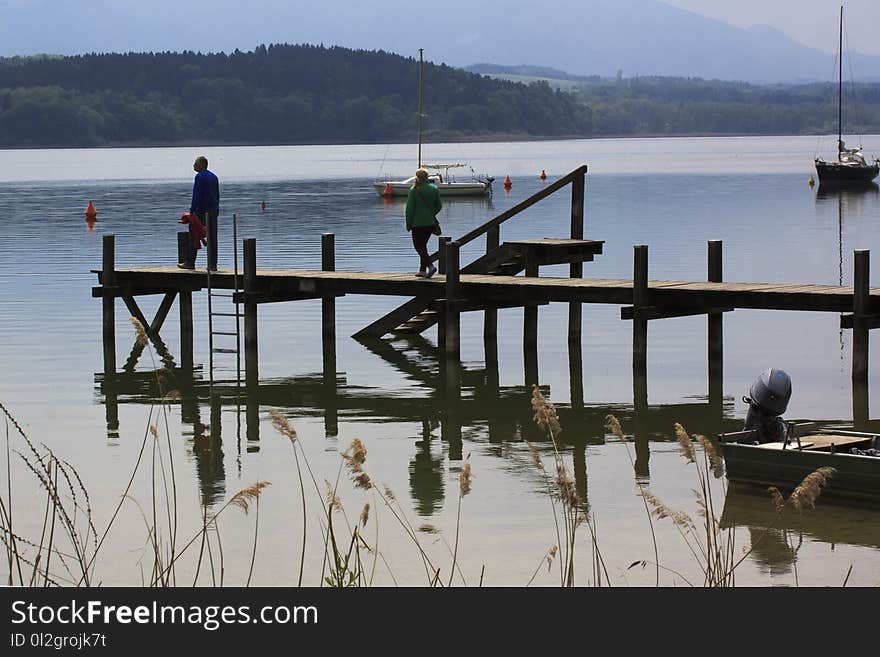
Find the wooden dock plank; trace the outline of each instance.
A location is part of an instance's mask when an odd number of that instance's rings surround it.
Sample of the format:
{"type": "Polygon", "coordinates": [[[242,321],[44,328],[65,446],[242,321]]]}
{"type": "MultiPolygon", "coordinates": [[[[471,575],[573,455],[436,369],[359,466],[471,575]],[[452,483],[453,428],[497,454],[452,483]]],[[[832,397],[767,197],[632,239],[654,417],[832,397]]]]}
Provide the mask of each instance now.
{"type": "MultiPolygon", "coordinates": [[[[667,280],[653,280],[648,283],[649,302],[653,305],[698,309],[716,307],[843,312],[852,311],[853,287],[846,286],[794,283],[722,282],[667,280]]],[[[419,278],[408,272],[384,272],[263,269],[257,271],[256,286],[263,294],[370,294],[423,297],[435,299],[444,297],[445,277],[439,274],[430,279],[419,278]]],[[[614,279],[508,276],[483,274],[460,274],[461,297],[489,301],[545,301],[632,304],[632,279],[614,279]]],[[[207,273],[203,270],[182,270],[173,265],[115,269],[116,285],[137,294],[159,290],[196,289],[207,284],[207,273]]],[[[221,269],[211,275],[212,287],[232,289],[234,282],[233,271],[221,269]]],[[[870,295],[872,309],[880,310],[880,288],[871,288],[870,295]]]]}

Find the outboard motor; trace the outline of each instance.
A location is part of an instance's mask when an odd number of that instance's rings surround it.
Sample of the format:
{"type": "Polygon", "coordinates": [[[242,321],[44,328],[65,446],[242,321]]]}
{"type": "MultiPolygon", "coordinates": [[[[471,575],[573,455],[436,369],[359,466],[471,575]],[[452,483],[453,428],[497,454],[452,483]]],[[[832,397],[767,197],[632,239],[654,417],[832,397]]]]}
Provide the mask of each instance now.
{"type": "Polygon", "coordinates": [[[743,397],[743,401],[747,403],[749,407],[745,421],[744,430],[758,430],[758,442],[783,442],[786,437],[786,426],[781,416],[785,411],[790,400],[792,392],[791,380],[787,373],[779,369],[771,368],[764,371],[752,385],[750,389],[750,397],[743,397]]]}

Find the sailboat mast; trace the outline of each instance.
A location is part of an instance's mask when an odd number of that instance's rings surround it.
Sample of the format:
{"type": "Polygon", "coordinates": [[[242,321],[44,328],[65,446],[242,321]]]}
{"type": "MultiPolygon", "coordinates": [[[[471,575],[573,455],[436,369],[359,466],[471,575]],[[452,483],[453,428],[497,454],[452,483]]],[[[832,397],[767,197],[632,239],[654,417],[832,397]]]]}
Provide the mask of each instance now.
{"type": "Polygon", "coordinates": [[[842,33],[843,7],[841,4],[840,11],[839,34],[839,57],[838,55],[839,70],[838,115],[838,155],[840,160],[840,154],[842,151],[842,33]]]}
{"type": "Polygon", "coordinates": [[[421,157],[422,135],[422,82],[423,60],[423,49],[420,47],[419,52],[420,57],[419,64],[419,77],[418,100],[418,168],[421,168],[421,157]]]}

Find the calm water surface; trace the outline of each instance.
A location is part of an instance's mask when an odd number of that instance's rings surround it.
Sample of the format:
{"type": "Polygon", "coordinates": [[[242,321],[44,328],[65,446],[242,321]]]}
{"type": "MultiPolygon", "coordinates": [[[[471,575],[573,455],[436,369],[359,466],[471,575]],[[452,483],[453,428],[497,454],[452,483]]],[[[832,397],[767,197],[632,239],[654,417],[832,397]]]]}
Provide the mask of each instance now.
{"type": "MultiPolygon", "coordinates": [[[[232,212],[238,216],[239,237],[256,237],[261,268],[320,268],[320,233],[335,232],[338,270],[412,271],[418,265],[403,225],[403,204],[377,198],[370,184],[378,174],[412,175],[415,145],[370,146],[0,151],[0,233],[6,254],[0,261],[0,398],[31,435],[77,466],[90,493],[99,528],[106,523],[125,488],[148,425],[155,420],[156,370],[163,364],[151,349],[127,363],[133,337],[124,303],[117,303],[117,359],[121,372],[114,383],[102,381],[101,302],[91,297],[104,234],[116,234],[118,267],[175,263],[177,219],[188,206],[194,154],[204,151],[222,182],[220,266],[232,266],[232,212]],[[98,221],[90,228],[82,218],[89,199],[99,208],[98,221]]],[[[348,337],[402,300],[349,295],[337,300],[338,386],[329,390],[321,378],[320,302],[310,301],[260,306],[260,427],[250,430],[228,389],[212,404],[207,384],[207,313],[204,295],[195,295],[195,385],[167,415],[184,536],[191,537],[204,505],[216,510],[231,494],[261,479],[272,483],[262,495],[254,584],[296,584],[301,544],[302,509],[291,446],[272,427],[268,412],[279,408],[293,422],[319,485],[338,476],[340,455],[356,436],[364,441],[373,480],[387,483],[430,557],[446,573],[455,536],[459,469],[468,457],[476,478],[462,504],[457,583],[524,585],[556,538],[551,507],[523,437],[537,440],[549,466],[553,451],[534,429],[523,372],[521,309],[499,311],[499,393],[487,388],[480,314],[466,314],[462,319],[463,402],[456,418],[439,401],[435,330],[419,338],[360,343],[348,337]]],[[[588,277],[631,277],[633,244],[648,244],[651,278],[706,279],[706,240],[724,240],[724,280],[852,284],[852,250],[880,248],[880,197],[876,191],[830,195],[807,185],[814,155],[824,154],[833,137],[621,140],[429,145],[425,160],[463,160],[499,179],[491,200],[447,201],[440,218],[447,234],[460,236],[583,163],[588,164],[585,236],[606,241],[603,254],[584,266],[588,277]],[[506,174],[514,180],[510,193],[499,184],[506,174]]],[[[652,322],[649,335],[647,412],[633,414],[630,325],[615,306],[585,306],[583,327],[583,409],[571,409],[566,306],[554,303],[539,310],[539,378],[561,417],[566,460],[597,523],[600,546],[614,585],[654,585],[654,570],[627,567],[654,554],[638,484],[645,485],[669,506],[695,515],[696,471],[679,456],[672,424],[708,435],[741,427],[749,384],[768,366],[787,370],[795,392],[786,417],[852,421],[851,336],[839,329],[839,315],[738,310],[725,316],[724,417],[713,415],[706,401],[706,321],[702,316],[652,322]],[[603,428],[605,414],[614,412],[637,441],[621,443],[603,428]]],[[[880,510],[821,505],[799,518],[773,519],[769,498],[727,488],[720,472],[710,482],[725,525],[737,527],[738,552],[753,548],[738,572],[739,585],[840,585],[852,564],[849,584],[880,584],[880,510]]],[[[124,506],[97,571],[104,584],[140,584],[142,567],[149,568],[144,522],[134,502],[124,506]]],[[[376,567],[376,583],[424,584],[426,578],[417,551],[388,511],[379,513],[379,546],[388,565],[376,567]]],[[[502,239],[567,236],[569,194],[563,190],[502,226],[502,239]]],[[[245,583],[252,547],[254,515],[231,509],[221,523],[227,585],[245,583]]],[[[696,562],[669,521],[657,521],[659,555],[666,586],[701,581],[696,562]]],[[[20,528],[39,529],[44,500],[25,470],[12,462],[20,528]]],[[[322,549],[317,495],[310,480],[306,584],[319,585],[322,549]]],[[[343,473],[339,493],[351,523],[373,496],[353,488],[343,473]]],[[[578,583],[591,583],[588,532],[578,546],[578,583]]],[[[149,465],[142,467],[131,497],[147,506],[151,495],[149,465]]],[[[179,350],[177,306],[162,329],[172,356],[179,350]]],[[[534,580],[540,586],[558,584],[558,572],[542,568],[534,580]]],[[[462,261],[476,257],[483,245],[480,239],[463,249],[462,261]]],[[[140,297],[141,308],[151,318],[160,299],[140,297]]],[[[880,136],[864,138],[865,151],[880,154],[880,136]]],[[[567,275],[567,266],[542,268],[547,275],[567,275]]],[[[869,378],[875,391],[880,370],[875,364],[869,378]]]]}

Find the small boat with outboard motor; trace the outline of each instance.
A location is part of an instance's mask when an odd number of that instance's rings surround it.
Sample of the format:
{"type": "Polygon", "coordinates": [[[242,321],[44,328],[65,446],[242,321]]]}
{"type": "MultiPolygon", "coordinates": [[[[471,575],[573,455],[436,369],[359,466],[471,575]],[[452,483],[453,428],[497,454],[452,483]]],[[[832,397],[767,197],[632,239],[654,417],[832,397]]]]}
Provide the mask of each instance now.
{"type": "Polygon", "coordinates": [[[743,397],[749,408],[742,431],[719,434],[719,441],[725,464],[725,472],[729,481],[776,487],[789,491],[800,484],[806,476],[820,468],[832,468],[822,495],[880,501],[880,434],[853,430],[847,427],[833,427],[807,421],[787,421],[782,418],[792,395],[791,379],[783,370],[771,368],[764,371],[751,387],[749,397],[743,397]]]}

